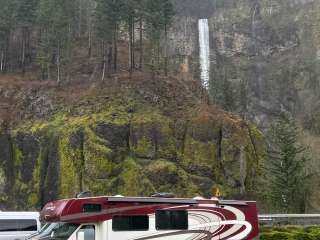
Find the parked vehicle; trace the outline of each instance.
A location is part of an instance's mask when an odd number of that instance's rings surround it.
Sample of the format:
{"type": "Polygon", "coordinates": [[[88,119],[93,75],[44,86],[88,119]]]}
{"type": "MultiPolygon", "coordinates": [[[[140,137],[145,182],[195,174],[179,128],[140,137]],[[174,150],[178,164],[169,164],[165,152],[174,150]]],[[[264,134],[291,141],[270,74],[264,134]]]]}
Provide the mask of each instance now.
{"type": "Polygon", "coordinates": [[[43,209],[41,213],[41,218],[47,222],[59,223],[50,233],[50,239],[69,240],[147,240],[151,239],[166,240],[181,240],[185,239],[192,240],[228,240],[253,239],[258,236],[258,223],[256,202],[233,201],[210,199],[193,199],[150,197],[124,197],[100,197],[78,198],[61,200],[48,203],[43,209]]]}
{"type": "Polygon", "coordinates": [[[41,227],[41,224],[39,220],[39,213],[37,212],[0,212],[0,240],[24,240],[26,237],[39,231],[41,227]]]}

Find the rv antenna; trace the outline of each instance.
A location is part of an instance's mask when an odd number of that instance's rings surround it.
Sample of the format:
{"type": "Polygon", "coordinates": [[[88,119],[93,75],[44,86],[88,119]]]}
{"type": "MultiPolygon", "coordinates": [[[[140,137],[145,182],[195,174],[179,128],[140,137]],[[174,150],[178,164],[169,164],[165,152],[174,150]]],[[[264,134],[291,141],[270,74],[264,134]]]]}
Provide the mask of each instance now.
{"type": "Polygon", "coordinates": [[[157,193],[153,195],[150,197],[157,198],[175,198],[175,195],[172,193],[157,193]]]}
{"type": "Polygon", "coordinates": [[[83,198],[92,197],[92,195],[90,191],[83,191],[85,192],[81,192],[76,195],[76,198],[83,198]]]}

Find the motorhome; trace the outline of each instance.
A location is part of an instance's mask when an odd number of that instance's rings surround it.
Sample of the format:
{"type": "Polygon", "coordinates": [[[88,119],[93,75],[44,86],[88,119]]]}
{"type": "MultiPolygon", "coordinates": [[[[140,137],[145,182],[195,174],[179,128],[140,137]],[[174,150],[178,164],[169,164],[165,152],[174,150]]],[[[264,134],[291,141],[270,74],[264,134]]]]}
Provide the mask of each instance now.
{"type": "Polygon", "coordinates": [[[44,221],[56,224],[50,233],[50,238],[45,239],[74,240],[150,240],[154,239],[161,240],[228,240],[255,239],[258,235],[258,224],[256,202],[234,201],[197,198],[196,199],[153,197],[129,197],[117,196],[113,197],[103,196],[101,197],[92,197],[68,199],[55,201],[48,203],[41,212],[41,217],[44,221]]]}
{"type": "Polygon", "coordinates": [[[28,236],[32,234],[36,233],[40,230],[41,226],[39,219],[39,213],[37,212],[1,212],[0,210],[0,240],[23,240],[28,236]]]}

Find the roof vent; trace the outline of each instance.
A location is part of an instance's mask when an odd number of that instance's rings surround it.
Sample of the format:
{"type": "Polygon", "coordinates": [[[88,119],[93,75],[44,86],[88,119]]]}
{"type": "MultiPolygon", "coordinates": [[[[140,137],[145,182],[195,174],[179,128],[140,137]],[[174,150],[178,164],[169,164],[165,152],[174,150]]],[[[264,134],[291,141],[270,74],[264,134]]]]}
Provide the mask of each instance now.
{"type": "Polygon", "coordinates": [[[114,195],[116,196],[112,196],[115,197],[125,197],[122,195],[114,195]]]}
{"type": "Polygon", "coordinates": [[[175,198],[175,195],[172,193],[157,193],[153,195],[150,197],[157,198],[175,198]]]}
{"type": "Polygon", "coordinates": [[[197,200],[202,200],[206,199],[200,196],[196,196],[198,197],[195,197],[192,199],[197,200]]]}

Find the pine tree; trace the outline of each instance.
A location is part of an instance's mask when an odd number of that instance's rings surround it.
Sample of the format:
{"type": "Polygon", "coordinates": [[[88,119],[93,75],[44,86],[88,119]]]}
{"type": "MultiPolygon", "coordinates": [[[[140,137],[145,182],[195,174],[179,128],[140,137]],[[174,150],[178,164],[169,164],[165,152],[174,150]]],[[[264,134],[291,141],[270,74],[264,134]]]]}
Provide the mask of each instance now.
{"type": "Polygon", "coordinates": [[[304,212],[306,203],[306,198],[308,190],[308,182],[309,178],[306,171],[307,153],[307,149],[298,143],[299,130],[293,118],[287,113],[283,113],[272,125],[270,133],[270,159],[268,168],[270,177],[270,199],[275,210],[279,210],[285,213],[291,213],[304,212]]]}
{"type": "Polygon", "coordinates": [[[76,0],[70,0],[66,1],[62,0],[40,0],[38,11],[38,24],[41,30],[38,54],[39,64],[41,65],[43,78],[51,79],[51,67],[56,69],[55,75],[58,83],[63,79],[63,66],[70,62],[72,55],[72,45],[74,37],[73,29],[76,22],[76,0]]]}
{"type": "Polygon", "coordinates": [[[123,3],[121,11],[122,20],[126,23],[128,31],[129,41],[129,50],[128,55],[129,63],[129,67],[130,77],[133,72],[135,67],[135,25],[137,14],[137,6],[138,8],[137,0],[125,0],[127,1],[123,1],[123,3]]]}

